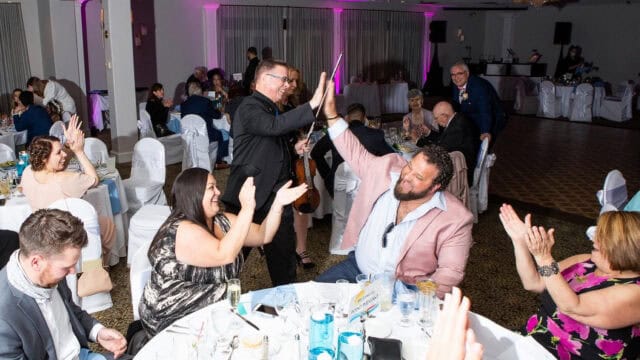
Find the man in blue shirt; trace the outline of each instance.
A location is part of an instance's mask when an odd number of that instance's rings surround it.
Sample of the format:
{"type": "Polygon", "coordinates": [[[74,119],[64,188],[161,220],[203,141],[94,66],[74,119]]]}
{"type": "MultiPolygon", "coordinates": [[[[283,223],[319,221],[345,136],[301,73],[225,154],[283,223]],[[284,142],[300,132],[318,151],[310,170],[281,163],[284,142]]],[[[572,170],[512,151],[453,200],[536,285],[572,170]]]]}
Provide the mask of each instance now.
{"type": "Polygon", "coordinates": [[[14,115],[14,122],[16,131],[20,131],[27,130],[27,141],[25,145],[28,147],[35,136],[48,135],[52,122],[50,117],[45,108],[34,104],[34,96],[32,92],[28,91],[23,91],[19,97],[20,102],[25,106],[26,110],[20,115],[14,115]]]}

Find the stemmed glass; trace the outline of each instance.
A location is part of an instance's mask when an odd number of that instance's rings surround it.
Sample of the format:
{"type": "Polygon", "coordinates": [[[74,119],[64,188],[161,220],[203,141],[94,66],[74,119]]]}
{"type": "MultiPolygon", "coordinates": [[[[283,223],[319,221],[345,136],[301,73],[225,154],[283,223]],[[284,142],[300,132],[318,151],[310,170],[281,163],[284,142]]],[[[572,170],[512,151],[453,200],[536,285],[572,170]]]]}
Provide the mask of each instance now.
{"type": "Polygon", "coordinates": [[[412,323],[409,317],[413,311],[415,306],[415,293],[413,291],[407,292],[398,295],[398,304],[403,318],[399,322],[401,326],[406,327],[410,326],[412,323]]]}
{"type": "Polygon", "coordinates": [[[336,311],[338,315],[342,316],[346,316],[348,309],[349,300],[348,287],[349,281],[345,279],[340,279],[336,281],[338,288],[338,293],[339,297],[337,302],[336,311]]]}
{"type": "Polygon", "coordinates": [[[279,289],[276,295],[277,303],[275,307],[276,311],[281,319],[283,320],[283,325],[281,333],[284,337],[285,336],[290,334],[289,321],[286,321],[291,317],[298,316],[299,307],[292,293],[284,291],[282,291],[279,289]]]}

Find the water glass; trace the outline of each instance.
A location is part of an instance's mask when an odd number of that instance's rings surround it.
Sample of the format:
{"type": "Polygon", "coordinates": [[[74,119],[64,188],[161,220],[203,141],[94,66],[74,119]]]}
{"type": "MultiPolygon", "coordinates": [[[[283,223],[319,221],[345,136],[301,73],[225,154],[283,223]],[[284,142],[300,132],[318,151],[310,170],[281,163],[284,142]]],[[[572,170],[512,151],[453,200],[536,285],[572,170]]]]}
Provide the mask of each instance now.
{"type": "Polygon", "coordinates": [[[428,278],[417,278],[416,285],[419,291],[418,294],[418,300],[420,312],[420,324],[429,327],[433,326],[433,321],[432,314],[434,306],[436,302],[436,294],[437,284],[432,279],[428,278]]]}
{"type": "Polygon", "coordinates": [[[313,306],[311,310],[309,341],[310,357],[313,350],[317,348],[333,349],[334,321],[333,309],[331,304],[326,303],[313,306]]]}
{"type": "Polygon", "coordinates": [[[392,305],[392,298],[394,287],[395,279],[393,274],[389,272],[374,275],[374,283],[378,284],[379,293],[379,297],[380,307],[382,311],[387,311],[391,309],[392,305]]]}
{"type": "Polygon", "coordinates": [[[400,321],[400,325],[404,327],[410,326],[411,324],[410,316],[414,309],[415,305],[415,293],[411,291],[412,292],[406,292],[398,295],[398,303],[402,317],[400,321]]]}
{"type": "Polygon", "coordinates": [[[335,282],[338,286],[338,290],[339,298],[337,302],[336,312],[342,316],[346,316],[348,309],[350,297],[348,291],[349,281],[345,279],[340,279],[335,282]]]}
{"type": "Polygon", "coordinates": [[[240,279],[235,278],[227,280],[227,297],[229,301],[230,305],[235,310],[240,300],[241,292],[241,284],[240,279]]]}
{"type": "Polygon", "coordinates": [[[356,283],[359,284],[361,289],[363,288],[370,283],[370,276],[367,274],[360,274],[356,276],[356,283]]]}
{"type": "Polygon", "coordinates": [[[363,356],[364,350],[364,343],[363,334],[359,332],[350,331],[340,332],[340,334],[338,337],[338,354],[337,358],[347,360],[361,360],[363,356]]]}
{"type": "Polygon", "coordinates": [[[309,354],[308,359],[311,360],[330,360],[334,359],[335,354],[333,350],[334,349],[329,348],[315,347],[317,348],[312,348],[309,350],[309,354]]]}

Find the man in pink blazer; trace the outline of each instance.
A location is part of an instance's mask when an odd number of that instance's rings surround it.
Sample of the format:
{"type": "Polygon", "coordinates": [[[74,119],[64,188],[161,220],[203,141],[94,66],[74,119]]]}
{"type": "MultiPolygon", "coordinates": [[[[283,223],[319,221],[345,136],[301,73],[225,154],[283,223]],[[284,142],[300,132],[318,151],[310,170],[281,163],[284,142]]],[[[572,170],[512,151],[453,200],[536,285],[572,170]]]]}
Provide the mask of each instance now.
{"type": "MultiPolygon", "coordinates": [[[[473,216],[459,200],[445,190],[452,176],[453,166],[448,153],[441,147],[434,145],[424,147],[408,162],[396,153],[378,157],[368,153],[348,128],[347,124],[336,112],[334,94],[330,93],[327,97],[324,110],[329,126],[329,135],[340,154],[362,181],[352,207],[343,237],[342,249],[353,249],[346,260],[329,269],[316,279],[322,282],[334,282],[338,279],[346,279],[353,282],[358,274],[375,274],[385,272],[393,272],[397,278],[407,284],[415,284],[416,277],[429,276],[439,285],[437,294],[441,297],[462,281],[472,241],[473,216]]],[[[331,82],[327,88],[333,89],[331,82]]]]}

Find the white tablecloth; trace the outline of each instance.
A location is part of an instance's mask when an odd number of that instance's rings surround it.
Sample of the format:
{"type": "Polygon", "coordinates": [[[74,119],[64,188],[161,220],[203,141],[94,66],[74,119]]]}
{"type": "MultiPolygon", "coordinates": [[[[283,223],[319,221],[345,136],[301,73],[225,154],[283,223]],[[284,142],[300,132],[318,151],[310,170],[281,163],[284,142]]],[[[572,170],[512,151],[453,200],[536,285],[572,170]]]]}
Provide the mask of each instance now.
{"type": "Polygon", "coordinates": [[[409,106],[407,97],[408,91],[408,85],[407,82],[384,84],[379,86],[381,101],[381,109],[382,113],[405,113],[409,110],[409,106]]]}
{"type": "MultiPolygon", "coordinates": [[[[214,344],[219,335],[213,326],[212,312],[218,309],[228,309],[229,303],[225,300],[204,308],[183,318],[151,339],[135,358],[140,360],[171,359],[211,359],[214,344]]],[[[471,314],[471,325],[486,349],[484,359],[514,359],[518,358],[545,359],[555,359],[544,348],[533,340],[510,331],[479,315],[471,314]]],[[[269,354],[271,359],[299,359],[293,333],[282,335],[283,320],[279,318],[268,318],[262,315],[250,313],[245,316],[260,328],[260,333],[238,319],[240,337],[259,334],[269,335],[269,345],[280,350],[269,354]]],[[[428,338],[415,323],[408,327],[401,327],[398,323],[401,316],[398,308],[394,306],[389,312],[375,312],[376,317],[368,320],[377,322],[385,328],[391,328],[389,338],[400,339],[403,343],[403,358],[407,360],[423,359],[428,346],[428,338]]],[[[308,282],[293,285],[299,302],[311,301],[318,302],[335,301],[338,290],[337,285],[308,282]]],[[[245,309],[250,309],[258,296],[264,299],[265,291],[242,294],[241,303],[245,309]]],[[[234,351],[232,359],[249,359],[258,357],[243,346],[241,341],[240,347],[234,351]]],[[[334,329],[346,326],[346,319],[335,319],[334,329]]],[[[358,285],[350,284],[349,291],[351,296],[355,295],[359,289],[358,285]]],[[[307,338],[301,334],[301,348],[306,350],[307,338]]],[[[222,311],[232,318],[235,317],[230,312],[222,311]]],[[[295,319],[292,321],[301,324],[302,319],[295,319]]],[[[225,331],[224,335],[229,337],[229,331],[225,331]]]]}
{"type": "Polygon", "coordinates": [[[108,95],[92,94],[91,93],[90,98],[91,126],[101,131],[105,128],[104,123],[103,115],[102,111],[109,111],[109,99],[108,95]]]}
{"type": "Polygon", "coordinates": [[[569,117],[571,113],[572,102],[572,98],[574,95],[575,90],[575,86],[568,86],[556,85],[555,87],[556,97],[560,99],[561,105],[561,115],[564,117],[569,117]]]}
{"type": "Polygon", "coordinates": [[[344,87],[344,103],[346,107],[354,103],[360,103],[365,107],[367,116],[370,117],[376,117],[381,115],[380,96],[379,85],[375,84],[349,84],[344,87]]]}

